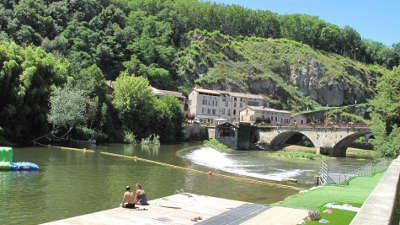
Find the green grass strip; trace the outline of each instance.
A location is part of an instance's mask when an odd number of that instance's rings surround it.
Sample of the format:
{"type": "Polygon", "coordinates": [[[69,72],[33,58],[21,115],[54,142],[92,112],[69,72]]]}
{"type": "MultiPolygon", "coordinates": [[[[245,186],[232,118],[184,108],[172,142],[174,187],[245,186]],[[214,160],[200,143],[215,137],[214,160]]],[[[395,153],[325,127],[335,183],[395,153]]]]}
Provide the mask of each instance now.
{"type": "Polygon", "coordinates": [[[282,201],[276,204],[283,206],[295,208],[314,209],[318,209],[328,203],[334,203],[343,204],[347,203],[352,205],[356,207],[360,207],[370,194],[373,190],[384,174],[384,172],[379,173],[371,177],[357,177],[351,180],[348,185],[328,185],[303,193],[291,196],[282,201]]]}

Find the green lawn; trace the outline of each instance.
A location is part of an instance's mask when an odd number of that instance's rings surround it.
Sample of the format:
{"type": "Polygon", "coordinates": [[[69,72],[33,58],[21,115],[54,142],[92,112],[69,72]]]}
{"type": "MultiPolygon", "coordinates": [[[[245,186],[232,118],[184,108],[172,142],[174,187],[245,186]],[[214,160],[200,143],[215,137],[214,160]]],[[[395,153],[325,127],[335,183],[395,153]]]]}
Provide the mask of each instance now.
{"type": "Polygon", "coordinates": [[[347,203],[357,207],[360,207],[382,177],[385,172],[381,172],[371,177],[357,177],[351,180],[348,185],[327,185],[317,189],[303,193],[291,196],[281,202],[277,203],[277,204],[282,206],[295,208],[314,209],[318,209],[322,208],[325,204],[330,203],[347,203]]]}
{"type": "MultiPolygon", "coordinates": [[[[289,145],[278,151],[271,151],[269,155],[270,157],[283,160],[288,160],[290,161],[297,160],[297,162],[306,162],[310,160],[321,160],[324,156],[320,154],[317,154],[315,147],[310,147],[295,145],[289,145]]],[[[376,151],[359,149],[355,148],[347,148],[347,157],[351,158],[374,159],[378,159],[379,155],[376,151]]]]}
{"type": "MultiPolygon", "coordinates": [[[[328,225],[329,224],[336,225],[346,225],[350,224],[353,218],[355,217],[356,213],[354,212],[337,209],[330,209],[334,212],[331,214],[327,214],[322,212],[324,211],[322,209],[320,214],[322,219],[325,219],[329,221],[328,225]]],[[[309,221],[304,225],[318,225],[321,224],[317,221],[309,221]]]]}

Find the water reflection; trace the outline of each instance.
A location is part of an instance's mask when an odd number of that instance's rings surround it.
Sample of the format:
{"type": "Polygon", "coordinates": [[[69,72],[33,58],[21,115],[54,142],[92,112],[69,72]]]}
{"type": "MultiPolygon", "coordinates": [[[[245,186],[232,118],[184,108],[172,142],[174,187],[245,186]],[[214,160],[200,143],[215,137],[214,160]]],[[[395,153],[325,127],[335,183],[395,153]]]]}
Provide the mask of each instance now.
{"type": "MultiPolygon", "coordinates": [[[[189,192],[252,202],[267,204],[281,200],[296,192],[290,189],[254,184],[191,172],[142,162],[111,157],[100,154],[101,150],[121,154],[138,156],[185,167],[192,167],[206,171],[210,168],[195,164],[187,158],[180,157],[177,152],[183,149],[189,149],[181,154],[184,156],[199,149],[198,145],[185,144],[179,145],[165,145],[154,151],[145,150],[132,145],[114,145],[98,146],[95,153],[66,151],[49,148],[30,148],[14,150],[15,161],[30,161],[38,164],[42,170],[36,172],[18,173],[0,171],[0,224],[36,224],[111,208],[118,206],[126,184],[133,185],[137,182],[141,182],[146,190],[149,200],[173,194],[178,190],[182,189],[189,192]]],[[[230,164],[224,164],[226,168],[231,168],[242,169],[251,170],[256,173],[268,173],[267,168],[271,170],[287,170],[311,168],[316,171],[319,165],[305,167],[294,163],[283,163],[279,161],[268,159],[264,152],[236,152],[226,157],[234,162],[230,164]]],[[[215,157],[209,157],[208,160],[218,162],[215,157]]],[[[339,167],[341,162],[335,162],[339,167]]]]}

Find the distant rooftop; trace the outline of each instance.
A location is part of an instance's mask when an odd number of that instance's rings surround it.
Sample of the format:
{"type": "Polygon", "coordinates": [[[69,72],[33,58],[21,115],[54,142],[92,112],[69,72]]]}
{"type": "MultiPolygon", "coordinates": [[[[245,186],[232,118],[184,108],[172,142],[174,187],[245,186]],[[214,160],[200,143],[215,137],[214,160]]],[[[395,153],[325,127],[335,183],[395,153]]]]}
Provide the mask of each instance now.
{"type": "MultiPolygon", "coordinates": [[[[174,91],[164,90],[159,89],[152,87],[153,93],[157,96],[173,96],[180,99],[184,99],[186,98],[182,93],[174,91]]],[[[114,88],[113,85],[113,81],[111,80],[107,80],[106,79],[105,84],[112,89],[114,88]]]]}
{"type": "Polygon", "coordinates": [[[180,99],[184,99],[186,98],[182,93],[174,91],[162,90],[152,87],[152,89],[155,95],[158,96],[173,96],[180,99]]]}
{"type": "Polygon", "coordinates": [[[261,106],[248,106],[247,108],[251,109],[255,111],[271,112],[283,113],[287,114],[291,114],[291,112],[290,111],[282,110],[275,109],[261,106]]]}
{"type": "Polygon", "coordinates": [[[193,89],[198,92],[210,94],[215,95],[229,95],[235,97],[247,98],[258,99],[263,99],[265,98],[261,95],[259,95],[248,93],[233,92],[227,91],[213,90],[198,88],[193,89]]]}

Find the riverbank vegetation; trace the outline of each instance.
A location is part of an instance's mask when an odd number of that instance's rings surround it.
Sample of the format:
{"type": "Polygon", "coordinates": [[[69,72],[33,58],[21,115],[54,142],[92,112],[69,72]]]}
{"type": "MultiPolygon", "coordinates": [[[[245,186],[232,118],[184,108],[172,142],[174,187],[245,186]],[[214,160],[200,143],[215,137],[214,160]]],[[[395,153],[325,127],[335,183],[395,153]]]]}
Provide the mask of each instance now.
{"type": "MultiPolygon", "coordinates": [[[[318,153],[314,147],[310,147],[295,145],[285,146],[282,150],[276,151],[272,151],[269,156],[277,159],[286,160],[291,160],[289,161],[296,160],[302,161],[313,160],[322,160],[324,156],[318,153]]],[[[347,151],[346,156],[350,158],[364,159],[368,159],[373,160],[379,158],[379,154],[375,151],[348,147],[347,151]]]]}
{"type": "MultiPolygon", "coordinates": [[[[240,6],[219,4],[194,0],[132,0],[78,1],[8,0],[0,4],[0,141],[28,145],[34,139],[54,131],[54,120],[48,120],[51,107],[50,96],[58,89],[67,88],[85,98],[85,118],[74,125],[68,137],[76,139],[95,139],[99,141],[116,142],[139,140],[153,134],[159,135],[161,142],[173,142],[180,139],[181,135],[183,115],[178,112],[177,100],[172,98],[156,99],[145,86],[180,91],[186,95],[196,85],[208,88],[263,94],[272,107],[298,111],[315,109],[328,105],[344,105],[363,102],[375,96],[375,80],[383,76],[400,62],[400,44],[389,48],[380,43],[368,40],[362,40],[358,32],[348,26],[340,27],[309,15],[281,15],[268,11],[248,9],[240,6]],[[303,76],[317,83],[304,85],[303,76]],[[336,101],[340,95],[349,96],[336,101]],[[342,89],[342,93],[329,92],[342,89]],[[329,84],[339,84],[332,88],[329,84]],[[137,95],[130,90],[138,90],[137,95]]],[[[343,113],[345,119],[363,121],[358,117],[343,113]]],[[[64,133],[58,125],[57,134],[64,133]]],[[[377,145],[385,143],[377,141],[377,145]]]]}
{"type": "Polygon", "coordinates": [[[375,150],[381,153],[382,156],[387,157],[397,157],[400,153],[400,67],[395,67],[391,73],[386,74],[380,78],[377,86],[378,94],[371,102],[372,122],[372,126],[371,128],[374,134],[375,138],[371,141],[374,145],[375,150]]]}
{"type": "Polygon", "coordinates": [[[211,147],[219,151],[227,153],[233,152],[231,151],[233,150],[224,144],[215,139],[209,139],[211,140],[207,140],[203,141],[203,144],[207,146],[211,147]]]}

